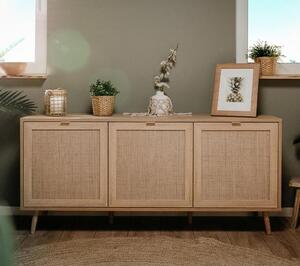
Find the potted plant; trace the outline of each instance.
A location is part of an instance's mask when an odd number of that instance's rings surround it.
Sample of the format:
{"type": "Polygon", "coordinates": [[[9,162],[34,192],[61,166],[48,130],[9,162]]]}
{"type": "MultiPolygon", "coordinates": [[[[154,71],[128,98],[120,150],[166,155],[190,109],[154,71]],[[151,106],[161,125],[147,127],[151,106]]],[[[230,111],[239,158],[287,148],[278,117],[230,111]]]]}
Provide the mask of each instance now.
{"type": "Polygon", "coordinates": [[[276,69],[277,63],[278,58],[282,57],[281,47],[276,45],[271,45],[266,42],[259,41],[250,48],[249,57],[255,61],[255,62],[260,64],[260,74],[263,75],[273,75],[276,73],[276,69]]]}
{"type": "Polygon", "coordinates": [[[96,79],[98,80],[94,83],[90,85],[90,93],[92,97],[92,100],[93,114],[97,116],[109,116],[113,114],[115,103],[115,97],[119,92],[113,85],[110,81],[106,81],[98,79],[96,79]]]}
{"type": "Polygon", "coordinates": [[[170,72],[176,65],[177,57],[178,43],[176,49],[170,49],[168,57],[160,63],[160,73],[154,77],[154,87],[156,91],[156,94],[150,98],[148,109],[148,114],[156,116],[165,116],[169,115],[173,113],[173,107],[171,99],[166,95],[165,90],[170,88],[169,84],[170,80],[169,78],[170,72]]]}

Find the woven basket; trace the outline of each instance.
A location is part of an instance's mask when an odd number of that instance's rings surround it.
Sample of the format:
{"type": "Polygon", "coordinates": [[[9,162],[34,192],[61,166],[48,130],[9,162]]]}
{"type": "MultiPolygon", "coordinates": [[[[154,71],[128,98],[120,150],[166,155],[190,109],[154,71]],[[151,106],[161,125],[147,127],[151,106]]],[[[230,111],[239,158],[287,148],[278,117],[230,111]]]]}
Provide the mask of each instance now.
{"type": "Polygon", "coordinates": [[[45,114],[51,116],[62,116],[66,115],[67,103],[67,94],[66,90],[58,88],[59,89],[49,89],[45,91],[44,102],[45,110],[45,114]]]}
{"type": "Polygon", "coordinates": [[[93,96],[92,99],[93,114],[96,116],[110,116],[113,114],[115,102],[115,96],[93,96]]]}
{"type": "Polygon", "coordinates": [[[260,73],[261,75],[270,76],[275,74],[276,72],[277,61],[277,57],[259,57],[255,59],[255,63],[259,63],[260,65],[260,73]]]}

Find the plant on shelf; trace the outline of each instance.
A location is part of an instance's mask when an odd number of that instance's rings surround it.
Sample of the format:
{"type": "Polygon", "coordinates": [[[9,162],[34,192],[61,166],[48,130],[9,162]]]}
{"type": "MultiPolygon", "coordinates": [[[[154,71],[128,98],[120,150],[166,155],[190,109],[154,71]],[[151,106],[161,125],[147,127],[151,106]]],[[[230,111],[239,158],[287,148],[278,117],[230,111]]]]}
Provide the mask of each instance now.
{"type": "Polygon", "coordinates": [[[116,96],[119,92],[110,81],[106,81],[98,79],[97,80],[96,82],[91,84],[90,87],[90,92],[92,96],[116,96]]]}
{"type": "Polygon", "coordinates": [[[37,108],[34,103],[25,96],[22,91],[10,91],[2,89],[0,89],[0,113],[8,113],[20,115],[28,115],[33,113],[36,109],[37,108]]]}
{"type": "Polygon", "coordinates": [[[178,43],[176,49],[171,49],[168,56],[166,60],[163,60],[160,64],[160,73],[154,77],[154,87],[156,91],[156,95],[151,97],[148,109],[148,114],[151,115],[162,116],[169,115],[173,113],[173,107],[171,99],[165,94],[166,89],[170,88],[169,84],[170,80],[169,78],[170,72],[175,66],[177,57],[178,43]]]}
{"type": "Polygon", "coordinates": [[[97,78],[96,82],[91,84],[90,87],[90,93],[92,97],[92,103],[93,111],[94,115],[101,116],[109,116],[113,114],[115,103],[115,98],[118,93],[119,95],[119,92],[110,81],[106,81],[98,79],[97,78]]]}
{"type": "Polygon", "coordinates": [[[276,73],[276,69],[277,61],[279,58],[283,56],[281,49],[281,46],[273,45],[268,44],[266,41],[259,41],[251,47],[250,46],[249,57],[255,61],[255,62],[260,64],[260,69],[261,75],[273,75],[276,73]]]}
{"type": "Polygon", "coordinates": [[[169,89],[170,88],[169,84],[170,80],[169,78],[170,72],[175,66],[176,65],[176,61],[178,45],[177,46],[175,49],[170,49],[170,52],[167,59],[162,61],[160,64],[160,74],[154,77],[154,85],[155,89],[160,91],[165,92],[165,89],[169,89]]]}

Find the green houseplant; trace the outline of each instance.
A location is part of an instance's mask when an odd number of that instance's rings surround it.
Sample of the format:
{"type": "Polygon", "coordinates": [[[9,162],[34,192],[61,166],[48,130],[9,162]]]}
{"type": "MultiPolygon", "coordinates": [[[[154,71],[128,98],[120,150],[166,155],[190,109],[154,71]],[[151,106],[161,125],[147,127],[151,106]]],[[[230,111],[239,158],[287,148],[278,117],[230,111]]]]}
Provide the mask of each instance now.
{"type": "Polygon", "coordinates": [[[115,98],[116,96],[119,92],[110,81],[105,81],[97,78],[96,82],[91,84],[90,87],[90,92],[92,99],[93,114],[97,116],[109,116],[113,114],[115,103],[115,98]]]}
{"type": "Polygon", "coordinates": [[[5,90],[0,88],[0,114],[3,113],[7,113],[17,115],[19,116],[32,114],[36,109],[36,108],[35,104],[24,95],[22,91],[17,91],[5,90]]]}
{"type": "Polygon", "coordinates": [[[249,57],[255,61],[255,62],[260,64],[260,71],[261,75],[274,75],[276,72],[277,60],[282,56],[281,47],[276,45],[271,45],[266,42],[260,41],[259,41],[251,47],[249,53],[249,57]]]}

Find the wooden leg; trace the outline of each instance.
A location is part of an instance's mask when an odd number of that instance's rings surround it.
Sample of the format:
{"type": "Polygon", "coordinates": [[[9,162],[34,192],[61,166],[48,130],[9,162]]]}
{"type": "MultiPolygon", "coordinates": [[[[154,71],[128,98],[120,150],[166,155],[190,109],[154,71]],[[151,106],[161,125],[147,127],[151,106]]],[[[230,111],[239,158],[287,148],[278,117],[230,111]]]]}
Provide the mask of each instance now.
{"type": "Polygon", "coordinates": [[[266,234],[270,235],[271,233],[271,229],[270,220],[269,216],[267,212],[264,212],[263,214],[264,218],[264,222],[266,234]]]}
{"type": "Polygon", "coordinates": [[[192,212],[188,212],[188,223],[190,226],[193,222],[193,213],[192,212]]]}
{"type": "Polygon", "coordinates": [[[114,213],[113,212],[109,212],[109,223],[111,226],[114,222],[114,213]]]}
{"type": "Polygon", "coordinates": [[[300,190],[299,187],[296,191],[295,201],[294,206],[293,213],[292,217],[291,224],[292,229],[295,229],[296,228],[299,214],[300,202],[300,190]]]}
{"type": "Polygon", "coordinates": [[[33,216],[32,218],[31,227],[31,234],[34,234],[35,233],[38,220],[38,217],[39,213],[40,212],[36,211],[33,216]]]}

